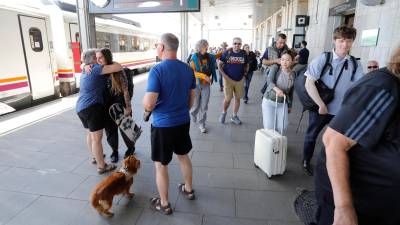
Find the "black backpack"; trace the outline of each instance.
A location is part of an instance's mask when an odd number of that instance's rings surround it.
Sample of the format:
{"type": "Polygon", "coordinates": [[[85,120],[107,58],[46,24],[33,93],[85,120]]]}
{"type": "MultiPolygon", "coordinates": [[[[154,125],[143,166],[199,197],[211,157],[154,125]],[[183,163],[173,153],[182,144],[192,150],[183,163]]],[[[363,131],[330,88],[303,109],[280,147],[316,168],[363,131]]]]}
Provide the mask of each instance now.
{"type": "MultiPolygon", "coordinates": [[[[333,73],[333,69],[331,64],[332,58],[332,52],[324,52],[325,58],[325,63],[321,71],[320,75],[320,79],[315,82],[318,91],[322,100],[327,104],[333,100],[334,96],[334,90],[340,78],[341,73],[342,73],[344,68],[348,69],[347,68],[347,64],[344,65],[340,74],[336,81],[333,89],[330,88],[323,83],[321,79],[326,73],[329,68],[329,74],[332,75],[333,73]]],[[[318,111],[319,107],[312,99],[309,95],[305,87],[306,76],[303,74],[299,74],[295,80],[294,89],[299,98],[300,101],[303,106],[303,111],[309,110],[312,111],[318,111]]],[[[352,81],[354,78],[354,76],[357,70],[358,65],[355,57],[350,55],[350,60],[353,64],[353,69],[351,79],[352,81]]]]}
{"type": "Polygon", "coordinates": [[[124,73],[125,72],[127,80],[128,86],[128,90],[130,98],[132,98],[133,94],[134,85],[133,82],[133,76],[134,72],[131,69],[127,68],[123,68],[124,73]]]}

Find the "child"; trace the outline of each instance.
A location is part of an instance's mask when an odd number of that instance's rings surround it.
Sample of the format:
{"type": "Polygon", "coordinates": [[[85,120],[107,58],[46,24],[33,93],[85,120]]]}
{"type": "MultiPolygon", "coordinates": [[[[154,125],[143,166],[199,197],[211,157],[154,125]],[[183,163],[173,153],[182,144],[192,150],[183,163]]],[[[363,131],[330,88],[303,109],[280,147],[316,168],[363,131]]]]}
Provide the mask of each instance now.
{"type": "Polygon", "coordinates": [[[295,74],[291,69],[293,62],[293,55],[291,51],[287,50],[288,51],[283,52],[281,58],[281,66],[279,70],[276,74],[271,74],[271,76],[268,76],[268,86],[266,91],[264,94],[262,103],[263,123],[264,129],[274,129],[274,123],[276,122],[275,126],[277,131],[282,133],[286,130],[288,122],[288,114],[291,110],[293,95],[293,86],[294,82],[295,74]],[[276,109],[276,97],[278,102],[276,109]],[[284,103],[284,96],[286,96],[286,100],[284,103]],[[277,113],[275,118],[275,112],[277,113]]]}

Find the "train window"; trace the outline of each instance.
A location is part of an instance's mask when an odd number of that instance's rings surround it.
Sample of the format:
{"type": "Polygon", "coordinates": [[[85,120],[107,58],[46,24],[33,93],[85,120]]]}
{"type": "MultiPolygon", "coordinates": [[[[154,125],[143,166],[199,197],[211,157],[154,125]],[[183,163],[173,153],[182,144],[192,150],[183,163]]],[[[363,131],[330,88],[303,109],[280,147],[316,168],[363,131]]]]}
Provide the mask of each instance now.
{"type": "Polygon", "coordinates": [[[43,44],[41,32],[38,28],[30,28],[29,31],[29,35],[31,47],[33,51],[37,52],[41,52],[43,49],[43,44]]]}
{"type": "Polygon", "coordinates": [[[119,35],[119,49],[121,52],[126,51],[127,43],[127,39],[125,35],[119,35]]]}
{"type": "Polygon", "coordinates": [[[139,49],[139,38],[136,36],[132,36],[131,42],[133,51],[138,51],[139,49]]]}

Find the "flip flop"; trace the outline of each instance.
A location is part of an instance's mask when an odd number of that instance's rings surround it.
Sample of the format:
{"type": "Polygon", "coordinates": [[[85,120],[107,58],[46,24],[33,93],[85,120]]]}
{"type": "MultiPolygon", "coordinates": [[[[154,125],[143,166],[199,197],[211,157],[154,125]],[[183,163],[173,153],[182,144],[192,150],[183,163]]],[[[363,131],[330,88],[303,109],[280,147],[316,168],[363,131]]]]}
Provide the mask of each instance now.
{"type": "Polygon", "coordinates": [[[97,170],[99,175],[100,174],[104,174],[104,173],[112,171],[116,169],[116,166],[113,164],[105,164],[105,167],[103,168],[98,168],[97,170]]]}
{"type": "Polygon", "coordinates": [[[160,198],[158,198],[154,197],[150,199],[150,208],[166,215],[169,215],[173,213],[170,203],[169,202],[167,206],[163,206],[162,207],[160,198]]]}

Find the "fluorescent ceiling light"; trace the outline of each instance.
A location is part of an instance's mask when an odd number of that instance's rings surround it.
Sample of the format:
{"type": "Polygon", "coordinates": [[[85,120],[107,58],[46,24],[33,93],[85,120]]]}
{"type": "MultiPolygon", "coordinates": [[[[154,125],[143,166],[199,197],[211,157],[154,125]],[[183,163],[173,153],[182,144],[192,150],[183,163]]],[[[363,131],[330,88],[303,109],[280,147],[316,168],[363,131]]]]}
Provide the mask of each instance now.
{"type": "Polygon", "coordinates": [[[151,1],[147,1],[145,2],[144,2],[138,5],[138,7],[144,7],[142,8],[147,7],[155,7],[160,6],[160,2],[151,1]]]}

